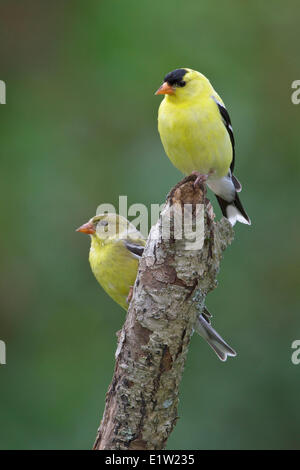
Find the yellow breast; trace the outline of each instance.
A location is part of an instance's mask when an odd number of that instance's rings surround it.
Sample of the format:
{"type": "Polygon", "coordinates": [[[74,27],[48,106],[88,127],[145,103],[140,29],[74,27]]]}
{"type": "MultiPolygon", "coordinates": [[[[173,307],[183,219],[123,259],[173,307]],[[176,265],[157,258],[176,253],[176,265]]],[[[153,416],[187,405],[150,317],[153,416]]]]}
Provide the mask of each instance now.
{"type": "Polygon", "coordinates": [[[192,103],[178,103],[166,97],[162,102],[160,106],[158,120],[158,127],[161,139],[166,153],[174,165],[184,174],[189,174],[193,171],[198,171],[203,174],[208,174],[211,172],[215,178],[225,176],[228,172],[232,158],[232,148],[229,136],[223,123],[218,109],[216,104],[210,96],[192,103]]]}
{"type": "Polygon", "coordinates": [[[100,249],[98,243],[92,236],[91,250],[90,248],[89,259],[91,268],[97,280],[103,288],[112,298],[115,301],[125,309],[127,310],[128,306],[126,300],[131,286],[133,286],[136,278],[138,267],[138,259],[131,254],[124,245],[122,240],[104,245],[100,249]]]}

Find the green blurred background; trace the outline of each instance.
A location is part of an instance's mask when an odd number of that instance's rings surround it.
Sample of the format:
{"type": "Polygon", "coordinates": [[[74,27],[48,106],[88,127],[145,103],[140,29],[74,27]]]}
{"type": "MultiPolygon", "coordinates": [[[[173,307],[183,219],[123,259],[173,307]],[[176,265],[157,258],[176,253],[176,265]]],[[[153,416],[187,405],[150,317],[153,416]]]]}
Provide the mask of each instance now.
{"type": "Polygon", "coordinates": [[[118,206],[118,195],[128,195],[128,203],[162,203],[168,190],[182,177],[164,154],[157,130],[157,110],[161,99],[153,95],[166,73],[178,67],[191,67],[207,75],[226,103],[232,118],[237,146],[236,174],[243,184],[242,200],[252,220],[252,226],[236,225],[236,239],[224,256],[218,287],[208,298],[207,305],[214,315],[214,325],[238,351],[238,357],[222,364],[200,337],[193,336],[182,383],[178,423],[168,442],[168,449],[226,449],[299,448],[300,392],[300,367],[291,363],[291,341],[300,338],[299,297],[299,137],[300,107],[291,103],[291,83],[299,77],[299,1],[293,1],[191,1],[53,1],[0,1],[1,78],[7,84],[7,104],[0,106],[1,134],[1,304],[0,338],[7,343],[7,364],[0,367],[0,447],[4,449],[91,449],[103,410],[106,391],[112,376],[117,332],[124,320],[124,313],[98,286],[88,266],[89,239],[74,229],[94,215],[97,205],[104,202],[118,206]]]}

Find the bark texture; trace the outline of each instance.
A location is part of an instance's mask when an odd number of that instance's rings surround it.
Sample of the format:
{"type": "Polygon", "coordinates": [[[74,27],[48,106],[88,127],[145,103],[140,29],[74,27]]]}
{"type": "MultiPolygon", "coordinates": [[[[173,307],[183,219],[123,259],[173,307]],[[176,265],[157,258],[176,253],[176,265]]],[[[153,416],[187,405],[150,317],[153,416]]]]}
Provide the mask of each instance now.
{"type": "Polygon", "coordinates": [[[201,187],[194,188],[194,177],[187,177],[170,192],[158,223],[151,230],[143,256],[141,260],[132,298],[124,326],[119,333],[114,374],[106,396],[105,410],[93,449],[102,450],[156,450],[163,449],[176,423],[178,416],[177,412],[179,388],[196,317],[204,310],[206,294],[217,286],[216,279],[223,251],[233,239],[233,231],[229,222],[223,217],[220,222],[215,222],[212,206],[205,196],[205,190],[201,187]],[[204,204],[204,244],[201,250],[186,250],[186,239],[174,239],[173,215],[181,215],[185,204],[191,205],[194,224],[199,214],[196,204],[204,204]],[[162,237],[162,221],[164,216],[170,217],[171,213],[171,237],[167,240],[162,237]]]}

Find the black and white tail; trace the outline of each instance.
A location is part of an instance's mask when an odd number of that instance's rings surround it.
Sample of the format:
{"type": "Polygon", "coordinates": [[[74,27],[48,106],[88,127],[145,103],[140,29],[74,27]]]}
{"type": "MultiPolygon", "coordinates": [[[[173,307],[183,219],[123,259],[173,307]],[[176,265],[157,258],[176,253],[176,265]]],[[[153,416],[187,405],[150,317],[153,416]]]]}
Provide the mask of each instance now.
{"type": "Polygon", "coordinates": [[[229,202],[224,199],[220,196],[216,195],[216,197],[220,206],[222,213],[230,222],[234,226],[237,221],[245,224],[252,225],[249,217],[245,211],[238,196],[237,191],[235,194],[235,198],[233,201],[229,202]]]}
{"type": "Polygon", "coordinates": [[[237,221],[245,224],[251,225],[250,219],[243,207],[238,194],[241,191],[242,187],[240,183],[236,177],[229,171],[228,175],[220,179],[210,180],[207,181],[207,184],[210,188],[215,194],[221,209],[223,215],[229,220],[233,226],[237,221]]]}
{"type": "Polygon", "coordinates": [[[236,353],[224,340],[211,326],[209,318],[210,314],[206,311],[206,312],[198,316],[196,322],[195,329],[198,334],[204,338],[217,355],[221,361],[226,361],[228,356],[235,357],[236,353]]]}

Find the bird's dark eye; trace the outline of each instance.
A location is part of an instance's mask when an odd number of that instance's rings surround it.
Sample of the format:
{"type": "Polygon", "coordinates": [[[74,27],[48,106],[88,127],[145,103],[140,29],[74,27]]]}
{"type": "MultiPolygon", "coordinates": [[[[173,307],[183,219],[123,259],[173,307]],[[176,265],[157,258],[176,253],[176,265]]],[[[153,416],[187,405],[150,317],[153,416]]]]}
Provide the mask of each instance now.
{"type": "Polygon", "coordinates": [[[108,225],[108,221],[104,220],[101,220],[100,223],[100,225],[105,226],[107,226],[108,225]]]}
{"type": "Polygon", "coordinates": [[[184,87],[186,84],[187,83],[183,80],[179,82],[178,85],[180,87],[184,87]]]}
{"type": "Polygon", "coordinates": [[[109,228],[108,225],[108,221],[106,220],[102,220],[99,222],[99,226],[100,224],[103,228],[103,231],[106,232],[108,232],[109,228]]]}

